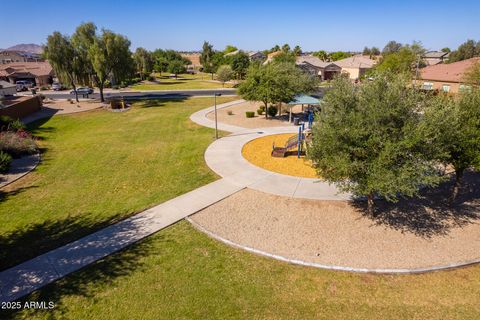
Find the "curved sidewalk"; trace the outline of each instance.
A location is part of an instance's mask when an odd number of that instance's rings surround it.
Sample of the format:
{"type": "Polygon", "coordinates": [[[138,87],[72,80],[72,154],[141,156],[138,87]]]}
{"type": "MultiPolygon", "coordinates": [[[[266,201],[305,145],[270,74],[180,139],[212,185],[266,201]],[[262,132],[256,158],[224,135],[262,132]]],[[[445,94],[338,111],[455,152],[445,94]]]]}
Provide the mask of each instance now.
{"type": "MultiPolygon", "coordinates": [[[[229,125],[218,122],[218,129],[231,132],[232,134],[217,140],[208,147],[205,153],[205,161],[210,168],[219,175],[231,183],[241,187],[245,187],[277,195],[298,198],[302,198],[316,200],[347,200],[352,198],[350,194],[342,193],[333,185],[319,179],[304,178],[285,175],[269,171],[252,164],[245,159],[242,154],[242,149],[245,144],[254,139],[268,135],[286,133],[296,133],[299,129],[293,126],[247,129],[242,127],[229,125]]],[[[213,106],[199,111],[191,115],[190,119],[200,125],[212,128],[215,128],[215,122],[207,118],[207,114],[213,111],[213,106]]],[[[218,105],[217,110],[245,102],[245,100],[237,100],[235,101],[218,105]]]]}

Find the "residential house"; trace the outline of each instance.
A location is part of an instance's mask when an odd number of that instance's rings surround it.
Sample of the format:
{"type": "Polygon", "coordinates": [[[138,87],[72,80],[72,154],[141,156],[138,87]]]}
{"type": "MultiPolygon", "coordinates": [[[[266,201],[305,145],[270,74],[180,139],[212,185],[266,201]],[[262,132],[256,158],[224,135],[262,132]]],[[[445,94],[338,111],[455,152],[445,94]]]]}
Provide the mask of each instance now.
{"type": "Polygon", "coordinates": [[[308,73],[319,77],[321,81],[330,80],[336,75],[341,73],[342,69],[340,66],[333,62],[326,62],[314,56],[298,56],[296,61],[296,65],[303,70],[308,73]]]}
{"type": "Polygon", "coordinates": [[[420,79],[421,88],[425,90],[435,90],[447,93],[457,93],[469,88],[469,85],[464,83],[464,75],[473,65],[480,62],[480,57],[473,58],[448,64],[439,64],[433,65],[420,69],[420,79]]]}
{"type": "Polygon", "coordinates": [[[39,86],[50,85],[53,81],[54,71],[49,63],[45,61],[46,62],[34,62],[12,63],[0,65],[0,80],[7,81],[11,83],[15,83],[20,80],[27,80],[33,82],[35,86],[39,86]]]}
{"type": "Polygon", "coordinates": [[[362,55],[354,55],[356,56],[349,57],[341,60],[335,61],[335,64],[341,67],[342,74],[347,74],[351,80],[357,80],[361,78],[366,72],[374,67],[377,61],[370,58],[370,57],[362,55]]]}
{"type": "Polygon", "coordinates": [[[0,64],[14,63],[25,62],[34,62],[43,61],[41,55],[34,53],[20,51],[4,50],[0,52],[0,64]]]}
{"type": "Polygon", "coordinates": [[[250,61],[262,61],[266,59],[266,55],[263,52],[259,51],[252,51],[254,52],[249,52],[248,55],[250,59],[250,61]]]}
{"type": "Polygon", "coordinates": [[[15,95],[16,93],[16,85],[5,81],[0,80],[0,96],[8,96],[15,95]]]}
{"type": "Polygon", "coordinates": [[[428,66],[433,65],[439,64],[448,61],[449,54],[448,52],[436,51],[427,51],[422,57],[422,58],[428,66]]]}
{"type": "Polygon", "coordinates": [[[200,53],[182,53],[181,56],[187,59],[192,63],[187,66],[188,69],[197,69],[203,66],[201,65],[200,60],[200,53]]]}

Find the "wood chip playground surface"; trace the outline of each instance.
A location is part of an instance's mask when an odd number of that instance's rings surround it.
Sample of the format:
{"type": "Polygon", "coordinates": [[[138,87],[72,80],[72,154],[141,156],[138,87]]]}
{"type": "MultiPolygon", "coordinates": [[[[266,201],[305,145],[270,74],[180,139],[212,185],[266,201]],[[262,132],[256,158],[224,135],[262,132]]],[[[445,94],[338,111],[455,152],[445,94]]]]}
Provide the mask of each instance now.
{"type": "Polygon", "coordinates": [[[243,157],[253,164],[264,169],[275,172],[287,175],[309,178],[318,178],[315,170],[312,166],[310,160],[306,159],[304,155],[298,158],[297,153],[297,149],[290,151],[285,158],[271,157],[272,147],[274,145],[280,147],[284,145],[289,138],[296,134],[281,134],[271,135],[255,139],[245,144],[242,150],[243,157]]]}

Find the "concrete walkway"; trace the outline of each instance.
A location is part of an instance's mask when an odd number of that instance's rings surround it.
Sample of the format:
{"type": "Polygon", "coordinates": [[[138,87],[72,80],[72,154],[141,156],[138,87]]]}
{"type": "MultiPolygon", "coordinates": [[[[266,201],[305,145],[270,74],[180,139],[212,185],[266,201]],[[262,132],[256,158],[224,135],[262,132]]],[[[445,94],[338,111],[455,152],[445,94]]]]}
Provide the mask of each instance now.
{"type": "Polygon", "coordinates": [[[152,208],[73,242],[27,261],[0,273],[0,301],[13,301],[71,273],[130,245],[192,214],[213,204],[244,188],[231,183],[225,179],[221,179],[152,208]]]}
{"type": "MultiPolygon", "coordinates": [[[[219,130],[232,132],[232,134],[216,141],[211,144],[206,151],[205,156],[206,163],[212,170],[225,179],[236,185],[281,196],[286,196],[296,198],[302,198],[316,200],[347,200],[351,198],[350,194],[342,193],[333,185],[319,179],[306,178],[289,176],[269,171],[254,165],[247,161],[242,155],[242,149],[245,144],[254,139],[273,134],[292,133],[298,132],[298,127],[291,126],[248,129],[241,127],[218,123],[219,130]]],[[[214,121],[207,118],[207,114],[213,111],[213,106],[199,111],[191,115],[190,119],[200,125],[212,128],[216,127],[214,121]]],[[[245,100],[237,100],[232,102],[222,104],[217,106],[217,110],[245,102],[245,100]]]]}
{"type": "Polygon", "coordinates": [[[40,156],[37,152],[37,154],[30,155],[15,159],[11,163],[10,168],[8,173],[2,174],[0,176],[0,189],[13,182],[19,179],[30,172],[30,171],[34,170],[40,161],[40,156]]]}
{"type": "MultiPolygon", "coordinates": [[[[297,131],[296,127],[287,127],[269,128],[253,130],[219,123],[218,129],[233,132],[230,136],[218,140],[211,144],[205,154],[206,163],[223,178],[154,207],[122,221],[13,267],[0,273],[0,301],[13,301],[71,273],[130,245],[231,195],[246,187],[279,195],[302,198],[339,200],[348,198],[348,195],[339,194],[335,188],[315,179],[311,179],[287,176],[275,173],[256,167],[245,160],[241,154],[241,148],[246,142],[264,135],[297,131]]],[[[205,116],[213,110],[213,106],[192,114],[191,120],[206,127],[215,127],[214,123],[205,116]]],[[[238,100],[230,103],[218,105],[218,109],[245,102],[238,100]]]]}
{"type": "MultiPolygon", "coordinates": [[[[215,122],[207,118],[207,114],[214,111],[214,106],[207,108],[198,111],[194,113],[190,116],[190,120],[202,126],[211,128],[215,129],[215,122]]],[[[242,132],[246,130],[245,128],[237,126],[230,125],[218,122],[217,125],[219,130],[234,133],[242,132]]],[[[245,102],[245,100],[236,100],[234,101],[217,105],[217,110],[240,104],[245,102]]]]}

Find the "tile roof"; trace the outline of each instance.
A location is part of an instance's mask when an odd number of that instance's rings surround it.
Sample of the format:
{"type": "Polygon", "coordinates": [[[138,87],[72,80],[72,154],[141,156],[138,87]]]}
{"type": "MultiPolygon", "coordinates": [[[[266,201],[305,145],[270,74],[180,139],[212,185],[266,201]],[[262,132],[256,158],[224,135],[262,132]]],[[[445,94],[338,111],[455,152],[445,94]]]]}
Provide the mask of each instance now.
{"type": "Polygon", "coordinates": [[[333,63],[329,62],[326,62],[322,60],[317,57],[313,56],[298,56],[296,60],[297,65],[298,64],[307,63],[320,68],[324,68],[329,65],[333,63]]]}
{"type": "Polygon", "coordinates": [[[366,56],[360,55],[356,55],[358,56],[354,56],[339,60],[335,61],[336,62],[334,63],[343,68],[372,68],[376,63],[376,61],[366,56]]]}
{"type": "Polygon", "coordinates": [[[436,51],[428,51],[430,52],[426,52],[423,56],[423,58],[439,58],[446,57],[450,54],[448,52],[436,51]]]}
{"type": "Polygon", "coordinates": [[[464,73],[476,63],[480,61],[480,57],[473,58],[448,64],[439,64],[430,66],[420,69],[420,75],[421,79],[426,80],[440,81],[451,82],[462,82],[463,80],[464,73]]]}
{"type": "Polygon", "coordinates": [[[44,62],[27,62],[11,63],[0,65],[0,76],[7,76],[14,73],[30,73],[36,76],[41,76],[52,75],[53,71],[51,65],[46,61],[44,62]]]}

